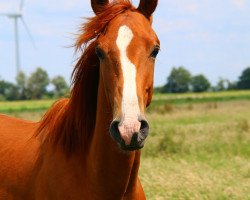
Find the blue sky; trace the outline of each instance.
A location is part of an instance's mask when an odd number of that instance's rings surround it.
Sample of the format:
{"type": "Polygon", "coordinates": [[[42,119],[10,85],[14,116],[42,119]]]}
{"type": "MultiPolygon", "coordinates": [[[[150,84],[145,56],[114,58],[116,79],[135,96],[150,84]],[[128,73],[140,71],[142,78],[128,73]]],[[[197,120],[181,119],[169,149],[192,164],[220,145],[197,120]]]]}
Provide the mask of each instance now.
{"type": "MultiPolygon", "coordinates": [[[[226,78],[236,82],[243,69],[250,65],[250,1],[246,0],[163,0],[159,0],[159,5],[154,16],[154,27],[161,41],[161,51],[157,60],[155,71],[155,86],[164,85],[169,74],[173,66],[184,66],[194,75],[202,73],[214,84],[218,81],[219,77],[226,78]]],[[[83,21],[83,17],[93,16],[89,0],[26,0],[23,12],[23,16],[31,31],[35,41],[37,48],[34,49],[21,23],[19,23],[21,59],[21,68],[28,75],[39,66],[47,70],[50,77],[57,75],[63,75],[69,82],[75,59],[74,49],[69,47],[74,43],[74,35],[77,31],[79,26],[83,21]]],[[[15,65],[13,21],[5,17],[0,17],[0,78],[10,81],[14,81],[16,72],[15,65]]],[[[18,10],[19,0],[0,0],[0,12],[9,12],[18,10]]],[[[134,1],[134,5],[138,5],[138,0],[134,1]]]]}

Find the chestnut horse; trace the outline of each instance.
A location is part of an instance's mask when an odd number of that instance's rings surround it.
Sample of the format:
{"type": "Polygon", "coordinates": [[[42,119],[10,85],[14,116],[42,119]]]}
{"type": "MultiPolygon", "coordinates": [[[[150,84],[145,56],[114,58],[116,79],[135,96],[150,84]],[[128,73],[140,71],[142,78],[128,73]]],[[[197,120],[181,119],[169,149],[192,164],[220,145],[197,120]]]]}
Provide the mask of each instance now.
{"type": "Polygon", "coordinates": [[[112,3],[107,0],[92,0],[91,3],[95,16],[89,19],[83,26],[76,44],[78,50],[84,49],[73,71],[73,85],[70,98],[60,100],[51,107],[39,123],[35,123],[1,115],[0,120],[0,199],[31,200],[98,200],[145,199],[145,195],[138,177],[138,172],[140,160],[140,151],[148,134],[149,127],[145,117],[145,109],[151,102],[153,87],[154,62],[159,50],[159,41],[151,26],[153,13],[157,5],[157,0],[141,0],[138,8],[133,7],[129,0],[118,0],[112,3]]]}

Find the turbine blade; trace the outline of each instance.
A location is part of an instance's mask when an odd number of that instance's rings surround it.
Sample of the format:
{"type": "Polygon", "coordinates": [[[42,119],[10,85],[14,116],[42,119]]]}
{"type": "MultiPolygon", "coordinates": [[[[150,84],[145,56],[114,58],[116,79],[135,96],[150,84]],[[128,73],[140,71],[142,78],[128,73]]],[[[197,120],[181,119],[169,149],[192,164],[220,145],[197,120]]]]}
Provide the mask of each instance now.
{"type": "Polygon", "coordinates": [[[33,38],[29,29],[26,23],[22,17],[21,16],[21,20],[27,32],[32,44],[35,50],[36,49],[37,49],[33,38]]]}
{"type": "Polygon", "coordinates": [[[21,0],[19,8],[20,13],[21,12],[23,8],[25,0],[21,0]]]}

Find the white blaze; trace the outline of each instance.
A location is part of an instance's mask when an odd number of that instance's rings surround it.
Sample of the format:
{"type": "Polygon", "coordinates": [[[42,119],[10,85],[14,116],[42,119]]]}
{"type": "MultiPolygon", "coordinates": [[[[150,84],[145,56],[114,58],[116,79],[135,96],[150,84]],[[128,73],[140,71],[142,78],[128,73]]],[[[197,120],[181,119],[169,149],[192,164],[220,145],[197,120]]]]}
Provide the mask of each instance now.
{"type": "Polygon", "coordinates": [[[133,33],[129,27],[124,25],[119,28],[118,35],[116,42],[118,48],[120,52],[120,60],[124,81],[123,85],[122,106],[122,118],[121,122],[118,127],[121,135],[127,145],[130,144],[132,134],[139,131],[141,123],[137,120],[140,112],[137,94],[136,87],[136,68],[134,64],[130,60],[127,56],[127,48],[132,40],[133,38],[133,33]]]}

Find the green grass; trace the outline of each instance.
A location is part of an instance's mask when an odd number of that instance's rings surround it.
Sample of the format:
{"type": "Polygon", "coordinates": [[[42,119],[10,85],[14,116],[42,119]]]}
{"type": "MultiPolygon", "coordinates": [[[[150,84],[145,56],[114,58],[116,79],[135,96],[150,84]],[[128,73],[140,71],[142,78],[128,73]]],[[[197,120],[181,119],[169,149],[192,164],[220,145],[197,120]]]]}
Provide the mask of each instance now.
{"type": "Polygon", "coordinates": [[[242,91],[237,90],[235,91],[229,91],[213,92],[195,93],[191,93],[173,94],[174,93],[166,94],[162,94],[158,93],[154,94],[154,99],[156,100],[163,99],[167,100],[174,99],[189,99],[189,98],[197,100],[197,99],[208,98],[224,98],[239,97],[250,96],[250,90],[240,90],[242,91]]]}
{"type": "MultiPolygon", "coordinates": [[[[241,92],[210,93],[200,94],[166,95],[156,95],[153,102],[154,107],[150,109],[147,117],[150,124],[150,135],[142,151],[142,156],[140,170],[140,177],[148,200],[187,200],[232,200],[250,200],[250,101],[244,97],[250,95],[250,91],[243,91],[241,92]],[[170,102],[165,100],[170,99],[184,99],[182,103],[170,102]],[[192,95],[196,95],[191,102],[188,100],[192,95]]],[[[11,115],[27,119],[38,120],[42,115],[46,111],[42,109],[35,112],[35,109],[21,111],[20,109],[15,110],[20,105],[35,105],[37,102],[15,102],[9,104],[0,102],[0,110],[4,107],[12,107],[11,115]]],[[[52,101],[40,101],[43,106],[32,108],[43,108],[51,105],[52,101]]]]}
{"type": "Polygon", "coordinates": [[[0,113],[9,113],[16,112],[14,113],[21,112],[32,112],[43,111],[49,108],[55,100],[35,100],[33,101],[0,101],[0,113]]]}
{"type": "Polygon", "coordinates": [[[151,109],[155,109],[155,107],[163,106],[167,104],[175,104],[173,105],[180,104],[184,104],[188,103],[190,104],[195,103],[199,103],[220,102],[224,101],[241,100],[250,100],[250,90],[244,90],[242,91],[232,91],[216,92],[196,93],[173,94],[155,94],[154,97],[154,101],[152,102],[151,109]]]}
{"type": "MultiPolygon", "coordinates": [[[[162,107],[164,110],[171,109],[172,105],[181,104],[188,104],[190,105],[196,103],[212,103],[225,101],[240,100],[250,100],[250,90],[246,90],[244,91],[231,91],[219,92],[199,93],[195,93],[173,94],[155,94],[153,100],[149,109],[149,113],[152,109],[161,112],[162,107]]],[[[0,113],[22,112],[31,111],[35,112],[38,111],[42,111],[48,109],[52,104],[56,100],[35,100],[33,101],[0,101],[0,113]]]]}

